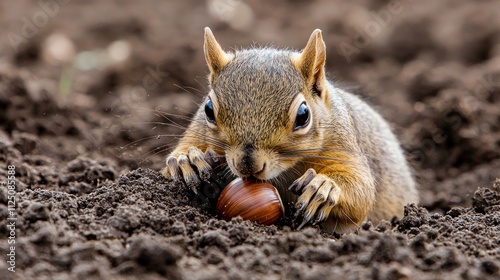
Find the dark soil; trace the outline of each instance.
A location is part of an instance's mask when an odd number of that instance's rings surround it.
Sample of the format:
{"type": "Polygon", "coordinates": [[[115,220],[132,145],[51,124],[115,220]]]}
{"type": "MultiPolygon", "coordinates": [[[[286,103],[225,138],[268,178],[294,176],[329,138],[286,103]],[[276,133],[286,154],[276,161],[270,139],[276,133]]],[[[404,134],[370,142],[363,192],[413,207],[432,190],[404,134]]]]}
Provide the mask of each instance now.
{"type": "Polygon", "coordinates": [[[0,4],[0,189],[0,279],[369,279],[500,279],[500,104],[500,2],[496,1],[334,1],[223,1],[213,5],[196,1],[71,1],[64,5],[57,2],[18,1],[0,4]],[[157,172],[206,91],[206,69],[202,49],[203,26],[210,26],[224,47],[249,47],[256,43],[301,49],[314,28],[322,28],[328,50],[327,63],[331,78],[360,95],[380,111],[393,126],[414,168],[421,195],[421,205],[408,205],[404,217],[376,225],[365,222],[357,232],[345,235],[327,234],[314,227],[297,230],[288,218],[273,226],[263,226],[239,219],[226,222],[213,215],[213,210],[193,202],[188,191],[167,181],[157,172]],[[16,194],[15,273],[8,271],[9,229],[8,191],[7,186],[8,166],[15,166],[16,194]],[[122,61],[112,63],[106,50],[126,45],[131,53],[122,61]],[[75,56],[63,49],[65,39],[73,43],[75,56]],[[227,23],[233,8],[238,12],[236,21],[227,23]],[[62,63],[53,58],[66,53],[69,59],[62,63]],[[209,13],[213,6],[220,13],[219,17],[209,13]],[[61,33],[54,45],[50,39],[61,33]]]}

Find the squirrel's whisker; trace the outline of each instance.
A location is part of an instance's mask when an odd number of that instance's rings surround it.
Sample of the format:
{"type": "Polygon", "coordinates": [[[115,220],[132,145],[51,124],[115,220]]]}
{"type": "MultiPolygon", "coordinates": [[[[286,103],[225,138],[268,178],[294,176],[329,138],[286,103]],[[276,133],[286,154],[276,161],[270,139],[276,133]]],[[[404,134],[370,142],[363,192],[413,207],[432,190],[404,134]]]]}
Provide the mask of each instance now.
{"type": "Polygon", "coordinates": [[[203,90],[204,91],[199,91],[203,93],[203,96],[206,94],[204,93],[209,91],[209,90],[206,86],[206,85],[201,83],[197,78],[193,79],[198,83],[203,90]]]}
{"type": "Polygon", "coordinates": [[[151,150],[146,153],[141,155],[141,159],[138,164],[140,165],[141,164],[147,160],[149,159],[149,157],[156,155],[169,149],[171,145],[171,144],[164,144],[166,145],[162,145],[151,150]]]}
{"type": "Polygon", "coordinates": [[[346,217],[347,217],[349,221],[353,224],[356,224],[349,216],[345,211],[345,210],[340,207],[339,208],[340,212],[346,217]]]}
{"type": "Polygon", "coordinates": [[[327,168],[328,168],[332,166],[329,164],[314,162],[316,161],[301,160],[302,162],[312,164],[310,165],[314,165],[327,168]]]}
{"type": "Polygon", "coordinates": [[[194,95],[201,96],[199,95],[198,94],[204,95],[205,93],[202,91],[194,87],[188,86],[181,86],[177,84],[173,84],[173,85],[182,90],[186,92],[186,93],[193,94],[193,93],[188,90],[192,90],[196,92],[196,93],[198,93],[194,95]]]}
{"type": "Polygon", "coordinates": [[[297,158],[314,159],[318,159],[332,161],[340,162],[345,163],[355,163],[352,161],[339,159],[326,156],[311,155],[303,154],[285,154],[280,156],[287,158],[297,158]]]}
{"type": "MultiPolygon", "coordinates": [[[[176,137],[179,135],[173,134],[158,134],[160,135],[156,135],[145,137],[138,139],[126,144],[126,145],[120,147],[120,149],[130,148],[139,143],[140,142],[153,139],[158,139],[162,137],[176,137]]],[[[173,145],[173,143],[170,143],[166,145],[173,145]]]]}
{"type": "Polygon", "coordinates": [[[137,107],[135,109],[153,112],[154,113],[158,113],[160,117],[169,116],[173,117],[180,118],[187,121],[191,121],[192,117],[196,116],[195,115],[195,112],[188,111],[184,111],[188,114],[185,115],[177,114],[161,110],[157,108],[151,109],[153,108],[137,107]]]}
{"type": "Polygon", "coordinates": [[[143,159],[140,163],[144,162],[146,160],[150,158],[148,157],[154,156],[163,152],[167,151],[171,146],[170,144],[166,144],[166,145],[159,146],[158,148],[154,149],[153,150],[149,152],[144,155],[143,154],[143,159]]]}
{"type": "Polygon", "coordinates": [[[226,150],[229,146],[225,143],[212,137],[210,137],[206,135],[202,135],[199,133],[194,133],[191,137],[201,141],[186,141],[186,145],[187,144],[197,145],[210,144],[220,149],[226,150]]]}
{"type": "MultiPolygon", "coordinates": [[[[364,153],[356,151],[350,149],[336,148],[323,148],[319,147],[321,148],[313,148],[297,150],[288,150],[278,151],[281,153],[291,153],[298,152],[296,153],[309,152],[314,152],[333,151],[339,151],[346,152],[348,153],[361,155],[373,161],[380,161],[380,159],[375,158],[368,155],[364,153]]],[[[310,154],[306,154],[304,155],[308,155],[310,154]]]]}
{"type": "MultiPolygon", "coordinates": [[[[329,148],[319,147],[317,148],[300,149],[292,150],[283,150],[283,152],[299,152],[318,151],[341,151],[355,153],[357,152],[351,149],[339,148],[329,148]]],[[[307,145],[307,142],[306,143],[307,145]]]]}
{"type": "Polygon", "coordinates": [[[228,164],[226,163],[224,164],[226,165],[223,172],[223,177],[227,177],[226,178],[233,174],[228,164]]]}
{"type": "MultiPolygon", "coordinates": [[[[180,129],[185,130],[185,127],[182,126],[178,124],[173,123],[169,123],[154,121],[147,121],[143,122],[133,122],[133,124],[149,124],[154,125],[167,126],[175,128],[179,128],[180,129]]],[[[176,135],[179,136],[181,135],[176,135]]]]}

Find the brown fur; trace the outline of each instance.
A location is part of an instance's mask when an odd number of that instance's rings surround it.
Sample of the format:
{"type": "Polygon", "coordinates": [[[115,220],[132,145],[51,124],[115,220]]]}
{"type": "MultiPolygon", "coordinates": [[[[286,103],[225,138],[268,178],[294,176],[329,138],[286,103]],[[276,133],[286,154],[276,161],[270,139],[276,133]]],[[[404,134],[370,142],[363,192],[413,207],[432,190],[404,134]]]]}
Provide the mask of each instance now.
{"type": "MultiPolygon", "coordinates": [[[[240,176],[251,176],[275,183],[284,201],[297,201],[298,206],[302,208],[306,222],[320,222],[325,230],[343,232],[356,228],[366,218],[374,222],[402,215],[404,204],[419,201],[414,182],[398,142],[387,124],[378,113],[356,96],[336,88],[326,79],[324,67],[326,50],[320,31],[315,29],[302,53],[267,48],[243,50],[232,54],[224,52],[208,28],[205,35],[205,54],[211,74],[209,78],[211,90],[206,100],[210,99],[214,105],[216,124],[209,124],[206,120],[204,106],[200,108],[177,147],[167,158],[167,167],[162,171],[166,177],[185,182],[194,189],[200,182],[192,165],[198,167],[204,151],[211,151],[224,156],[232,172],[240,176]],[[308,105],[311,115],[311,124],[301,129],[294,130],[295,116],[302,99],[308,105]]],[[[201,179],[207,175],[199,174],[201,179]]]]}

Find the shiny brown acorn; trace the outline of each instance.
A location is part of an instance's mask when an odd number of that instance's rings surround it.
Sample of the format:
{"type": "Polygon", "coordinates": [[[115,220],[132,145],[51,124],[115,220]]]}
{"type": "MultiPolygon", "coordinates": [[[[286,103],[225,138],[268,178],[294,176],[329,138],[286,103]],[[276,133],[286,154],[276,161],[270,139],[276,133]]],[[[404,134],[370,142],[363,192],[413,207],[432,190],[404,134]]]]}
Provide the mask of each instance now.
{"type": "Polygon", "coordinates": [[[227,185],[221,193],[217,203],[216,210],[218,215],[224,219],[229,221],[234,217],[240,216],[244,219],[260,223],[266,225],[274,224],[283,215],[284,211],[282,202],[278,192],[274,186],[267,182],[257,182],[240,178],[236,178],[227,185]]]}

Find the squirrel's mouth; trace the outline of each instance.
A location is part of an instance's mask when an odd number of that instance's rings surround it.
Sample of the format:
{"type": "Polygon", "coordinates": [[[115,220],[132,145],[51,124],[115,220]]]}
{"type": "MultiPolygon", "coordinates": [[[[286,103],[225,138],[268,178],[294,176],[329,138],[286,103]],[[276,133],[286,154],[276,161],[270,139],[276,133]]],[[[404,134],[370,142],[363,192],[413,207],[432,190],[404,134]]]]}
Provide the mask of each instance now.
{"type": "Polygon", "coordinates": [[[267,164],[265,161],[261,170],[256,172],[255,174],[252,174],[252,176],[257,178],[263,175],[264,175],[265,171],[266,173],[266,168],[267,164]]]}
{"type": "Polygon", "coordinates": [[[254,175],[250,175],[244,178],[248,178],[256,181],[266,181],[271,179],[273,178],[267,178],[269,177],[259,175],[257,174],[252,174],[254,175]]]}
{"type": "Polygon", "coordinates": [[[279,176],[284,170],[282,165],[278,162],[276,160],[272,153],[263,149],[258,149],[251,147],[247,147],[242,149],[238,148],[226,151],[226,161],[233,174],[239,177],[255,179],[261,181],[266,181],[271,180],[279,176]]]}
{"type": "Polygon", "coordinates": [[[243,174],[237,171],[233,170],[232,169],[233,174],[237,176],[242,178],[246,178],[261,181],[266,181],[274,178],[267,175],[265,171],[260,171],[256,173],[252,174],[243,174]]]}
{"type": "Polygon", "coordinates": [[[231,171],[237,176],[242,178],[246,178],[258,181],[268,181],[277,178],[281,173],[282,172],[277,172],[277,170],[271,169],[266,166],[266,167],[259,171],[252,174],[243,174],[231,168],[231,171]]]}
{"type": "Polygon", "coordinates": [[[278,175],[277,173],[276,176],[272,176],[273,174],[269,171],[272,171],[267,168],[267,164],[264,164],[263,168],[258,171],[254,172],[242,172],[239,170],[230,165],[230,168],[233,174],[239,177],[253,179],[261,181],[266,181],[272,179],[278,175]]]}

